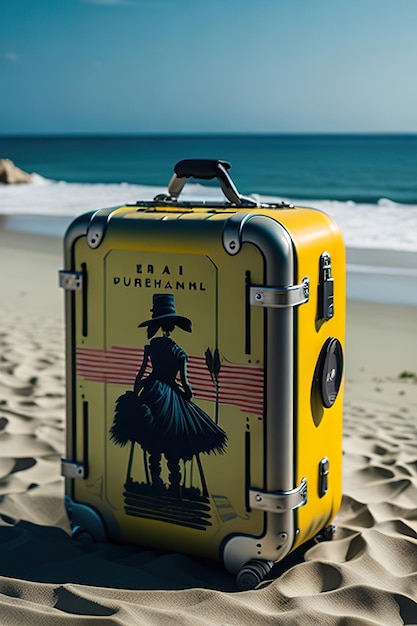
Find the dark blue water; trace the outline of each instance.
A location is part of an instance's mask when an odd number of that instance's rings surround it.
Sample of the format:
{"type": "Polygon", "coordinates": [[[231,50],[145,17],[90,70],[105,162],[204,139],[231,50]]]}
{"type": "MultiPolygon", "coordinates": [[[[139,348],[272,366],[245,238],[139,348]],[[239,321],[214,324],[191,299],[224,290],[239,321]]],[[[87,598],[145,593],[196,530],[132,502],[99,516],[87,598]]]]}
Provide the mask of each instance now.
{"type": "Polygon", "coordinates": [[[87,183],[116,183],[125,182],[146,185],[166,186],[171,176],[174,164],[183,158],[220,158],[232,163],[231,175],[242,194],[256,192],[261,194],[303,199],[323,199],[375,203],[383,197],[397,202],[417,204],[417,135],[190,135],[185,136],[125,136],[13,137],[0,137],[0,156],[12,159],[19,167],[51,179],[87,183]]]}

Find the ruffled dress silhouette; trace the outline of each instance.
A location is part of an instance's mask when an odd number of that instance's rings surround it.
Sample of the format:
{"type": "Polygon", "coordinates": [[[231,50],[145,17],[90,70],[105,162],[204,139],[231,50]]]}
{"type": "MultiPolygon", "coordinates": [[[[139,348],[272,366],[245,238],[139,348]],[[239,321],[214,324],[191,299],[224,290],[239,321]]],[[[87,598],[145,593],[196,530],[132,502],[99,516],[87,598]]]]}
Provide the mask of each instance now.
{"type": "Polygon", "coordinates": [[[145,378],[139,381],[139,393],[129,392],[118,400],[114,424],[111,430],[111,438],[120,445],[125,445],[129,440],[138,442],[146,451],[163,453],[168,458],[172,457],[187,461],[199,453],[223,452],[226,444],[226,433],[201,408],[191,401],[191,390],[188,384],[183,382],[184,390],[177,381],[177,376],[181,376],[184,371],[187,358],[185,351],[167,336],[153,338],[145,348],[144,362],[141,370],[145,369],[149,358],[152,365],[152,372],[145,378]]]}
{"type": "MultiPolygon", "coordinates": [[[[117,399],[113,424],[110,430],[110,436],[114,443],[124,447],[130,440],[132,444],[128,468],[127,484],[131,481],[130,474],[133,461],[133,447],[136,442],[149,454],[149,468],[153,487],[161,491],[165,489],[161,476],[161,457],[163,453],[167,460],[169,487],[170,493],[176,497],[181,497],[180,483],[181,479],[179,460],[189,461],[195,457],[199,468],[204,496],[208,495],[199,453],[224,453],[227,437],[225,431],[209,417],[206,412],[192,401],[192,391],[187,378],[187,353],[170,338],[170,332],[177,326],[191,333],[191,320],[175,313],[173,294],[155,294],[153,298],[152,319],[142,322],[139,326],[147,326],[150,343],[145,346],[143,362],[137,375],[133,391],[128,391],[117,399]],[[160,328],[163,332],[163,336],[153,337],[160,328]],[[145,374],[151,364],[151,373],[145,374]]],[[[145,470],[149,481],[147,463],[145,459],[145,470]]]]}

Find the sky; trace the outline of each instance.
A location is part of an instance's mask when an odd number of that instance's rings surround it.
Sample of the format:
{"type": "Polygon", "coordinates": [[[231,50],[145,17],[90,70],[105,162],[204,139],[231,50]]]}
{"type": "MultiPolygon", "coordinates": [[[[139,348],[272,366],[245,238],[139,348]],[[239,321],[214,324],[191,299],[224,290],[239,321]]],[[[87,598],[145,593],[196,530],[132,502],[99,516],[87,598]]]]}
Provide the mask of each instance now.
{"type": "Polygon", "coordinates": [[[0,134],[141,133],[188,133],[375,132],[417,132],[417,0],[0,0],[0,134]]]}

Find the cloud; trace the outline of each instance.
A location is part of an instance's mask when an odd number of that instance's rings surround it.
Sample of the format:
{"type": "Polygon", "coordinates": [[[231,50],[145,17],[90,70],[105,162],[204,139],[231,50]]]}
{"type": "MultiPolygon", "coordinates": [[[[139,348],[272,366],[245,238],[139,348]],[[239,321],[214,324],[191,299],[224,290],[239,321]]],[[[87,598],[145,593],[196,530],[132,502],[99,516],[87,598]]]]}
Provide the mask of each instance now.
{"type": "Polygon", "coordinates": [[[115,6],[120,5],[127,6],[131,6],[135,4],[132,0],[83,0],[88,4],[90,4],[106,6],[115,6]]]}
{"type": "Polygon", "coordinates": [[[15,62],[19,60],[19,55],[13,52],[8,52],[4,54],[4,58],[8,61],[13,62],[15,62]]]}
{"type": "Polygon", "coordinates": [[[98,6],[120,6],[143,7],[147,7],[151,9],[165,9],[170,6],[169,2],[163,0],[158,2],[154,0],[84,0],[85,4],[90,4],[98,6]]]}

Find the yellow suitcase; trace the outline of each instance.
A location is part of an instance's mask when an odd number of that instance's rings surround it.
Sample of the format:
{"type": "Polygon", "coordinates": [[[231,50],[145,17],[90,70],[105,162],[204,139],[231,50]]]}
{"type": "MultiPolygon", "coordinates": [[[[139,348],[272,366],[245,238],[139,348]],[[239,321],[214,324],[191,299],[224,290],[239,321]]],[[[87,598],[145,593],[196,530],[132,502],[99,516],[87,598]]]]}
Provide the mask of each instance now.
{"type": "Polygon", "coordinates": [[[60,285],[65,288],[67,369],[67,451],[61,467],[66,480],[66,505],[75,535],[86,531],[97,541],[129,542],[221,560],[229,572],[236,574],[238,589],[255,587],[275,563],[315,536],[331,536],[331,522],[341,502],[342,454],[343,360],[345,317],[345,261],[342,237],[334,222],[322,212],[285,204],[264,204],[240,195],[228,174],[229,163],[212,160],[184,160],[177,164],[166,195],[132,205],[100,210],[76,218],[65,236],[65,267],[60,273],[60,285]],[[187,178],[218,179],[226,202],[182,202],[178,199],[187,178]]]}

